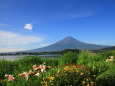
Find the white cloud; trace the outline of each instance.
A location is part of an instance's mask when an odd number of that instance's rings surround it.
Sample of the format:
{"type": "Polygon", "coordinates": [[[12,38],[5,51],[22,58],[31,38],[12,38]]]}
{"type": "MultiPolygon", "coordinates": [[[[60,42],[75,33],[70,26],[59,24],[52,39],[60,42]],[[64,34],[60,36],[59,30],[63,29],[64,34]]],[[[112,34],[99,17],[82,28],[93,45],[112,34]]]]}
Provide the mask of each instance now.
{"type": "Polygon", "coordinates": [[[40,44],[40,47],[45,47],[51,45],[49,44],[40,44]]]}
{"type": "Polygon", "coordinates": [[[25,27],[23,28],[30,30],[32,30],[33,27],[32,24],[25,24],[25,27]]]}
{"type": "Polygon", "coordinates": [[[2,48],[0,49],[0,53],[7,52],[11,52],[18,51],[22,51],[26,49],[21,49],[14,47],[4,47],[6,48],[2,48]]]}
{"type": "Polygon", "coordinates": [[[28,36],[14,33],[10,32],[2,31],[0,31],[0,43],[1,47],[3,45],[25,45],[37,42],[41,42],[42,40],[42,38],[40,37],[32,36],[28,36]]]}

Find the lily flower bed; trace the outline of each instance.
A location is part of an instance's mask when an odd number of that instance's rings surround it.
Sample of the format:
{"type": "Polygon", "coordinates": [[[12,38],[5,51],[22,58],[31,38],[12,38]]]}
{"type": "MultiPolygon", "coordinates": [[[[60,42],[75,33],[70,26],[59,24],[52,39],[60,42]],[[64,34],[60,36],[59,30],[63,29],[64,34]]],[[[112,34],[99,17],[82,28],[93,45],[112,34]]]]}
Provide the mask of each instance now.
{"type": "MultiPolygon", "coordinates": [[[[28,71],[30,72],[24,72],[20,74],[17,75],[20,76],[21,76],[25,78],[25,81],[28,81],[29,78],[34,77],[39,77],[37,78],[41,77],[41,81],[40,84],[41,82],[40,86],[77,86],[75,85],[79,86],[77,85],[82,86],[95,86],[96,84],[96,75],[93,75],[90,73],[91,69],[89,67],[82,65],[68,64],[70,65],[57,66],[59,67],[55,70],[57,70],[56,72],[51,74],[52,75],[48,75],[45,77],[42,76],[42,73],[47,73],[46,70],[46,68],[52,68],[51,66],[47,66],[44,64],[40,64],[39,66],[35,65],[33,65],[33,69],[31,70],[28,71]]],[[[12,83],[15,82],[15,77],[13,75],[5,74],[5,77],[7,77],[9,82],[10,80],[12,83]]]]}
{"type": "MultiPolygon", "coordinates": [[[[46,73],[46,68],[53,68],[50,66],[46,66],[44,62],[42,65],[41,63],[38,67],[35,63],[35,65],[33,65],[33,71],[31,70],[28,71],[30,72],[24,72],[20,74],[17,75],[22,76],[25,78],[26,82],[30,76],[35,76],[40,77],[40,73],[46,73]]],[[[12,81],[13,82],[15,78],[14,76],[9,74],[5,74],[5,77],[9,78],[8,79],[8,81],[12,81]]]]}

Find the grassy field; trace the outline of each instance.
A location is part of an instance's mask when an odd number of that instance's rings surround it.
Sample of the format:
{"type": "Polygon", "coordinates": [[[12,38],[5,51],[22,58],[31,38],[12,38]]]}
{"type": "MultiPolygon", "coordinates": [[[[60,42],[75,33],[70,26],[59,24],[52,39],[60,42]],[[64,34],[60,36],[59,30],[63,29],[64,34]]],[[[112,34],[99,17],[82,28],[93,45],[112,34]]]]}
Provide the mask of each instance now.
{"type": "Polygon", "coordinates": [[[0,86],[115,86],[115,51],[113,50],[109,50],[107,51],[103,51],[97,54],[93,53],[90,51],[82,51],[78,54],[74,52],[69,52],[58,58],[41,58],[36,56],[32,57],[26,57],[22,59],[16,60],[14,61],[0,60],[0,86]],[[109,56],[114,56],[112,57],[109,56]]]}

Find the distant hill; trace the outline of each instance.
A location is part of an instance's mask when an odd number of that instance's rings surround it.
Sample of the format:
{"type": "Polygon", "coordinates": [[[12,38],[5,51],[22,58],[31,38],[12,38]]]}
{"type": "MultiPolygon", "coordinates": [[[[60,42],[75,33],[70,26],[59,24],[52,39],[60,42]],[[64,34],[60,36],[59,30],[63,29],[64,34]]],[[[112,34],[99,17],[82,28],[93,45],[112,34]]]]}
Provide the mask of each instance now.
{"type": "Polygon", "coordinates": [[[101,50],[115,50],[115,46],[113,46],[111,47],[104,48],[101,50]]]}
{"type": "Polygon", "coordinates": [[[66,49],[73,49],[86,50],[97,50],[102,49],[107,47],[109,46],[105,46],[93,44],[85,43],[75,39],[76,38],[74,38],[70,36],[67,37],[55,43],[45,47],[35,49],[26,51],[27,52],[46,52],[59,51],[66,49]]]}

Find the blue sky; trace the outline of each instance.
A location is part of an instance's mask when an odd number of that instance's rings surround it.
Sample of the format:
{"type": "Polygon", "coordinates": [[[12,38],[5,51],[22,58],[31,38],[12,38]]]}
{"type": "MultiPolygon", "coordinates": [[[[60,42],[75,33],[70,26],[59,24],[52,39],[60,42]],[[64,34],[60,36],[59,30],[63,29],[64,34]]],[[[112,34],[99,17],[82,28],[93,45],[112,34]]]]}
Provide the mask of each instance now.
{"type": "Polygon", "coordinates": [[[43,47],[54,43],[68,36],[71,36],[82,42],[95,44],[102,45],[108,45],[115,46],[115,37],[114,39],[115,31],[115,0],[0,0],[0,52],[16,51],[23,50],[33,49],[43,47]]]}

